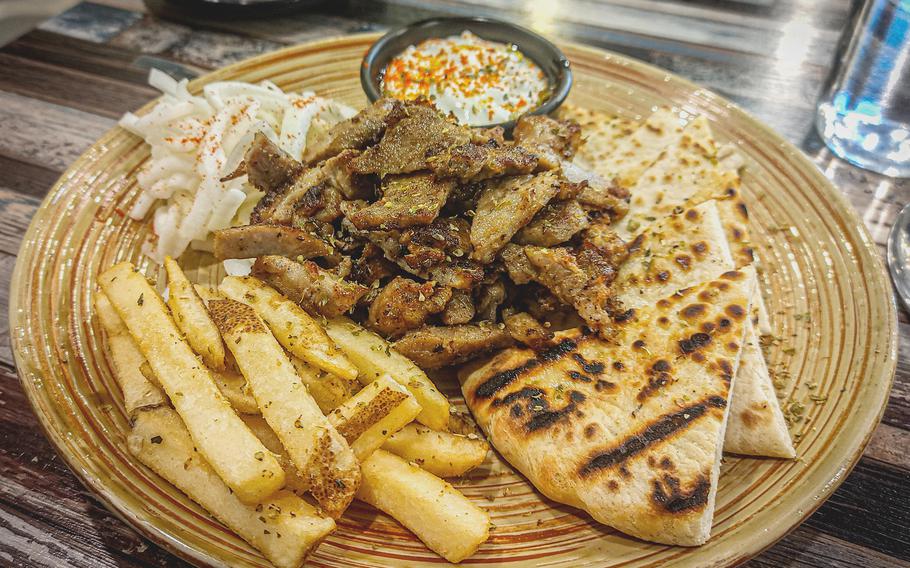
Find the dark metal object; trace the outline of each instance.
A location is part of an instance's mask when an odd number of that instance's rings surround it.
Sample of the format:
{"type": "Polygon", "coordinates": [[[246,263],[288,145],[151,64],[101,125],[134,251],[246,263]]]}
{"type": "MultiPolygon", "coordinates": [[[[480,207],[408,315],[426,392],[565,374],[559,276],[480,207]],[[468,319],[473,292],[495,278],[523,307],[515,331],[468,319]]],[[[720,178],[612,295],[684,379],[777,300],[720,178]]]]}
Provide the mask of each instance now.
{"type": "MultiPolygon", "coordinates": [[[[363,59],[360,74],[362,86],[371,102],[382,97],[382,76],[387,65],[393,58],[409,46],[431,38],[445,38],[467,30],[484,39],[515,46],[538,65],[547,77],[550,95],[543,104],[531,110],[529,114],[548,114],[560,106],[571,89],[573,77],[569,61],[558,47],[538,34],[525,28],[505,22],[487,18],[433,18],[417,22],[391,31],[375,42],[363,59]]],[[[510,132],[515,124],[515,120],[482,126],[501,126],[510,132]]]]}

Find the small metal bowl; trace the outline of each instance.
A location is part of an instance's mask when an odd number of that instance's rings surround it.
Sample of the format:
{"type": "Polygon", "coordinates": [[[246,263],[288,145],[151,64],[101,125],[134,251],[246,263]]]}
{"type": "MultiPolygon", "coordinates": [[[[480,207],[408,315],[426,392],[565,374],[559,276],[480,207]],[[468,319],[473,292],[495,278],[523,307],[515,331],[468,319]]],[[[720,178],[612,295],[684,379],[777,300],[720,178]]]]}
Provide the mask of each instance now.
{"type": "MultiPolygon", "coordinates": [[[[371,103],[382,97],[382,76],[389,62],[408,47],[432,38],[443,38],[460,34],[465,29],[483,39],[515,46],[538,65],[547,77],[550,95],[544,103],[524,114],[548,114],[560,106],[571,89],[573,78],[568,59],[555,45],[538,34],[519,26],[489,18],[433,18],[414,23],[391,31],[374,43],[363,59],[360,74],[362,86],[371,103]]],[[[517,121],[513,120],[506,122],[475,126],[487,127],[502,126],[509,133],[517,121]]]]}

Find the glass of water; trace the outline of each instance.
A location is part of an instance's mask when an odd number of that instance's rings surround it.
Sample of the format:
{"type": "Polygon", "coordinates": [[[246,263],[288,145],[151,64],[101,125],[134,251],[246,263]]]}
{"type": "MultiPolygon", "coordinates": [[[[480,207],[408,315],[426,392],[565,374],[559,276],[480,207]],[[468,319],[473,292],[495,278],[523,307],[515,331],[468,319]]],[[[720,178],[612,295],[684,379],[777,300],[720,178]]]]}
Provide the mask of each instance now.
{"type": "Polygon", "coordinates": [[[867,0],[861,11],[851,38],[829,86],[824,93],[817,109],[816,126],[821,136],[836,155],[856,165],[893,177],[910,177],[910,0],[867,0]]]}

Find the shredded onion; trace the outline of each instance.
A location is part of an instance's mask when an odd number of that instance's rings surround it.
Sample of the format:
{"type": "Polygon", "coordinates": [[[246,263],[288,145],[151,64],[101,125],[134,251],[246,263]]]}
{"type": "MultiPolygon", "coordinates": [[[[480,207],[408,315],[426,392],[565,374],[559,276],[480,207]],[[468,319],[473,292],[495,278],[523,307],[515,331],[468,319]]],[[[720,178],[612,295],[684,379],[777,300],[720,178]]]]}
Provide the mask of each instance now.
{"type": "Polygon", "coordinates": [[[293,157],[300,160],[312,127],[322,130],[354,114],[354,110],[340,103],[316,96],[313,92],[286,93],[272,83],[217,82],[205,86],[201,95],[189,94],[186,79],[177,81],[160,70],[152,69],[149,75],[149,84],[162,92],[162,97],[151,110],[142,116],[127,112],[120,120],[120,126],[142,138],[151,148],[151,156],[137,176],[140,193],[130,212],[132,219],[141,220],[153,211],[154,236],[142,250],[160,265],[166,256],[179,257],[192,242],[195,248],[209,240],[212,231],[243,223],[262,194],[250,185],[245,175],[228,181],[220,181],[239,166],[246,148],[257,132],[262,132],[293,157]]]}

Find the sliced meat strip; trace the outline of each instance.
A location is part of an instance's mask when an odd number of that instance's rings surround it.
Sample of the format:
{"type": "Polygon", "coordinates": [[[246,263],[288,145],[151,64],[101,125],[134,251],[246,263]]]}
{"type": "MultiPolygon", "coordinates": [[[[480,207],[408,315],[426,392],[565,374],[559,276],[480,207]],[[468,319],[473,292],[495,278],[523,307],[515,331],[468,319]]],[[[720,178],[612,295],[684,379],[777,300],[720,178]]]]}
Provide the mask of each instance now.
{"type": "Polygon", "coordinates": [[[538,170],[538,157],[524,148],[512,145],[499,145],[495,142],[484,144],[468,144],[451,147],[445,152],[433,156],[427,160],[428,166],[438,177],[452,177],[464,182],[479,181],[506,175],[528,174],[538,170]]]}
{"type": "Polygon", "coordinates": [[[452,261],[433,267],[428,270],[428,277],[441,285],[461,290],[470,290],[484,279],[485,273],[484,268],[477,263],[466,259],[453,259],[452,261]]]}
{"type": "Polygon", "coordinates": [[[496,321],[499,306],[505,301],[506,295],[506,290],[502,281],[498,279],[482,285],[475,291],[476,319],[480,321],[496,321]]]}
{"type": "Polygon", "coordinates": [[[618,235],[610,224],[608,219],[602,217],[594,221],[585,231],[582,236],[582,248],[596,248],[611,266],[617,268],[625,261],[629,254],[629,247],[618,235]]]}
{"type": "Polygon", "coordinates": [[[474,317],[475,313],[475,309],[472,297],[469,293],[463,290],[453,290],[452,296],[441,314],[441,320],[446,325],[454,325],[465,324],[471,321],[474,317]]]}
{"type": "Polygon", "coordinates": [[[323,138],[309,142],[303,156],[304,162],[312,164],[338,154],[345,150],[352,149],[363,149],[379,140],[387,128],[405,116],[405,106],[403,102],[397,99],[389,98],[382,98],[352,117],[333,126],[323,138]]]}
{"type": "Polygon", "coordinates": [[[255,208],[251,217],[255,223],[264,222],[283,224],[302,224],[311,218],[324,223],[331,222],[341,216],[340,204],[344,195],[358,193],[351,188],[342,189],[343,185],[351,183],[353,179],[348,166],[357,154],[353,151],[346,151],[312,168],[306,169],[288,185],[274,188],[265,195],[255,208]]]}
{"type": "Polygon", "coordinates": [[[328,317],[336,317],[350,311],[368,290],[365,286],[345,281],[331,272],[323,269],[310,260],[299,263],[284,257],[271,255],[259,257],[255,262],[252,270],[253,274],[263,280],[289,298],[293,300],[312,313],[316,313],[328,317]]]}
{"type": "Polygon", "coordinates": [[[243,165],[248,175],[248,180],[251,185],[259,190],[267,193],[276,192],[287,186],[303,172],[304,166],[284,152],[261,132],[254,136],[253,141],[245,153],[243,165]]]}
{"type": "Polygon", "coordinates": [[[542,167],[549,169],[557,168],[563,160],[571,160],[574,156],[582,141],[581,134],[581,127],[574,120],[559,120],[543,115],[525,115],[519,119],[513,131],[513,138],[516,145],[526,148],[540,157],[542,167]]]}
{"type": "Polygon", "coordinates": [[[398,273],[395,264],[385,258],[381,249],[376,245],[372,243],[367,243],[364,247],[360,257],[353,264],[351,274],[351,278],[356,282],[368,287],[378,286],[381,281],[391,277],[398,273]]]}
{"type": "Polygon", "coordinates": [[[353,171],[362,174],[377,174],[383,177],[388,174],[407,173],[427,169],[427,157],[446,151],[449,147],[467,144],[471,138],[470,129],[459,125],[451,119],[441,114],[433,107],[415,103],[408,103],[405,108],[407,116],[388,129],[378,144],[370,147],[352,163],[353,171]]]}
{"type": "Polygon", "coordinates": [[[536,350],[543,349],[551,344],[554,334],[536,319],[526,312],[519,312],[505,317],[504,321],[506,328],[509,333],[515,340],[536,350]]]}
{"type": "Polygon", "coordinates": [[[545,172],[539,174],[499,178],[488,182],[479,199],[471,228],[470,238],[474,248],[472,258],[484,264],[490,263],[502,247],[525,225],[560,191],[560,178],[556,172],[545,172]]]}
{"type": "Polygon", "coordinates": [[[530,262],[525,254],[523,247],[515,244],[508,244],[503,249],[500,254],[502,260],[508,274],[513,283],[520,285],[526,284],[534,280],[537,274],[536,270],[530,262]]]}
{"type": "Polygon", "coordinates": [[[606,265],[596,263],[597,259],[590,255],[579,258],[568,248],[547,248],[528,246],[523,251],[537,272],[535,280],[546,287],[564,303],[572,306],[591,328],[600,332],[605,332],[611,320],[608,307],[612,304],[609,286],[604,274],[600,272],[606,265]]]}
{"type": "Polygon", "coordinates": [[[578,190],[573,196],[584,206],[598,210],[609,215],[614,222],[624,216],[628,211],[630,192],[612,180],[606,180],[598,174],[565,160],[561,165],[563,176],[570,182],[580,184],[578,190]]]}
{"type": "Polygon", "coordinates": [[[590,222],[587,212],[577,200],[565,200],[550,203],[534,216],[533,220],[518,232],[513,240],[518,243],[548,247],[564,243],[589,226],[590,222]]]}
{"type": "Polygon", "coordinates": [[[430,224],[438,215],[455,185],[454,180],[440,180],[430,173],[388,176],[382,182],[383,195],[380,200],[358,211],[349,217],[351,222],[359,229],[400,229],[430,224]]]}
{"type": "Polygon", "coordinates": [[[308,259],[330,255],[334,252],[333,248],[320,238],[304,230],[281,225],[259,224],[218,230],[214,231],[214,255],[217,260],[253,258],[266,255],[277,255],[295,258],[301,256],[308,259]]]}
{"type": "Polygon", "coordinates": [[[491,324],[478,324],[480,325],[435,326],[425,327],[408,333],[392,345],[395,350],[412,360],[423,369],[434,369],[462,363],[500,349],[510,346],[515,342],[503,326],[491,324]]]}
{"type": "Polygon", "coordinates": [[[404,277],[396,277],[380,291],[369,307],[367,326],[388,338],[397,338],[406,332],[424,325],[428,317],[442,311],[452,296],[452,290],[448,288],[438,288],[431,282],[419,283],[404,277]]]}
{"type": "Polygon", "coordinates": [[[481,265],[466,258],[470,250],[467,222],[461,219],[451,218],[438,218],[427,227],[419,227],[401,232],[396,230],[384,231],[358,231],[347,218],[342,222],[342,226],[357,237],[364,238],[381,249],[386,259],[392,261],[406,272],[427,280],[432,280],[443,286],[464,290],[469,290],[484,279],[484,270],[481,265]]]}

